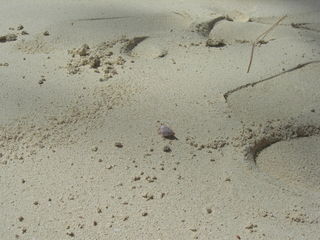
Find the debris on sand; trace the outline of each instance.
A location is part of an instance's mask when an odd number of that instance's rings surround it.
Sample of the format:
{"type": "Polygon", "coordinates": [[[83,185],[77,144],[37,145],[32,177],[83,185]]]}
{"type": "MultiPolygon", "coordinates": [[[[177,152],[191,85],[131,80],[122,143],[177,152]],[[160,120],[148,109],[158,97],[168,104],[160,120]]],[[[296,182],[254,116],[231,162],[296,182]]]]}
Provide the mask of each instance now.
{"type": "Polygon", "coordinates": [[[172,151],[171,148],[167,145],[163,147],[163,151],[168,153],[172,151]]]}
{"type": "Polygon", "coordinates": [[[4,42],[15,41],[17,40],[17,35],[15,34],[9,34],[1,36],[0,37],[0,42],[4,42]]]}
{"type": "Polygon", "coordinates": [[[18,24],[17,30],[21,30],[24,29],[24,26],[20,24],[19,26],[18,24]]]}
{"type": "Polygon", "coordinates": [[[51,34],[47,31],[46,31],[44,32],[43,33],[44,36],[49,36],[51,34]]]}
{"type": "Polygon", "coordinates": [[[224,47],[226,44],[223,39],[208,39],[206,43],[206,46],[209,47],[224,47]]]}
{"type": "Polygon", "coordinates": [[[122,148],[123,146],[123,144],[119,142],[116,142],[115,145],[117,148],[122,148]]]}
{"type": "Polygon", "coordinates": [[[87,66],[92,69],[97,73],[101,73],[103,76],[100,77],[100,82],[105,81],[113,77],[118,74],[118,68],[122,68],[126,61],[121,54],[121,48],[130,40],[122,36],[120,39],[111,41],[103,42],[95,46],[89,47],[89,44],[84,44],[79,48],[75,48],[67,52],[72,56],[72,57],[67,65],[67,70],[69,74],[76,74],[81,72],[87,66]],[[110,50],[113,48],[119,48],[112,51],[110,50]],[[115,50],[119,50],[117,55],[115,50]]]}

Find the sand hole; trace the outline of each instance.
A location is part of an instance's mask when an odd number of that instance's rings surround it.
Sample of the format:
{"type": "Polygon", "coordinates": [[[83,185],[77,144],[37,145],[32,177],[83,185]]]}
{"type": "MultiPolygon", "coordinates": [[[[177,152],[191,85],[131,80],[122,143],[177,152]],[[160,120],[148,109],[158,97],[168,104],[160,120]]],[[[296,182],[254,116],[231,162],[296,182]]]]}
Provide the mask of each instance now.
{"type": "Polygon", "coordinates": [[[255,159],[256,164],[259,169],[270,176],[284,183],[294,187],[296,186],[320,191],[320,136],[310,136],[312,137],[307,137],[292,139],[288,141],[281,141],[271,145],[260,152],[255,159]]]}
{"type": "Polygon", "coordinates": [[[150,37],[147,36],[144,36],[140,37],[135,37],[131,39],[121,48],[121,52],[126,54],[130,54],[131,52],[135,47],[146,39],[150,37]]]}
{"type": "Polygon", "coordinates": [[[205,37],[208,37],[210,33],[216,24],[221,21],[225,19],[225,17],[223,16],[219,16],[215,18],[208,21],[200,22],[201,23],[192,24],[195,26],[192,26],[193,31],[197,32],[201,35],[205,37]]]}
{"type": "Polygon", "coordinates": [[[242,133],[241,140],[244,147],[245,157],[248,163],[252,164],[263,173],[281,182],[292,186],[296,186],[320,191],[320,151],[319,147],[320,139],[320,126],[308,125],[293,123],[282,124],[278,122],[272,122],[264,126],[253,129],[247,128],[242,133]]]}
{"type": "Polygon", "coordinates": [[[165,57],[168,53],[168,47],[167,49],[168,43],[165,41],[161,41],[159,44],[159,39],[155,38],[148,38],[141,43],[136,46],[132,51],[131,49],[131,56],[138,56],[145,57],[151,59],[161,58],[165,57]]]}

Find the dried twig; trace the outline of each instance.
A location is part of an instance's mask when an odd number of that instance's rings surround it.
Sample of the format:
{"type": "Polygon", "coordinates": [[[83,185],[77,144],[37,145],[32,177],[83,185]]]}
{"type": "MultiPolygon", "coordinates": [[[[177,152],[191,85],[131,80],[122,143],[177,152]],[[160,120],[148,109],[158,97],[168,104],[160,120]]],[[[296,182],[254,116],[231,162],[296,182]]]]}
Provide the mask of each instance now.
{"type": "Polygon", "coordinates": [[[267,35],[270,32],[285,18],[287,17],[286,15],[282,17],[268,29],[268,30],[264,32],[256,38],[257,39],[253,42],[251,52],[250,59],[247,71],[247,73],[249,73],[251,66],[253,58],[255,46],[256,46],[258,42],[262,41],[267,35]]]}

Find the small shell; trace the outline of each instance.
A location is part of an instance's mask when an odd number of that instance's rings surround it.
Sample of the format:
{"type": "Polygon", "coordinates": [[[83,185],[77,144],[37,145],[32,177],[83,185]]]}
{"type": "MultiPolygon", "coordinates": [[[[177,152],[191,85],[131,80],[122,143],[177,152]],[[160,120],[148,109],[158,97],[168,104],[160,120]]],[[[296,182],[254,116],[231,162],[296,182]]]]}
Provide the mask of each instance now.
{"type": "Polygon", "coordinates": [[[167,138],[174,137],[175,134],[173,130],[172,130],[168,127],[164,125],[161,125],[159,129],[159,134],[163,137],[167,138]]]}

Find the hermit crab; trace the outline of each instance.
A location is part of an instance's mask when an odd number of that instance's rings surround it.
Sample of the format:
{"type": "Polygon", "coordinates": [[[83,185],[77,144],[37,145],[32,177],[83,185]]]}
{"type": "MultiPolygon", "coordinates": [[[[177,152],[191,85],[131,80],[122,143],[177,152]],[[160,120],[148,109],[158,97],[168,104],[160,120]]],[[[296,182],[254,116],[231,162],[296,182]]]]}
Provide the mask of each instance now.
{"type": "Polygon", "coordinates": [[[161,125],[158,130],[158,132],[162,137],[170,139],[176,139],[175,134],[175,132],[167,126],[165,125],[161,125]]]}

